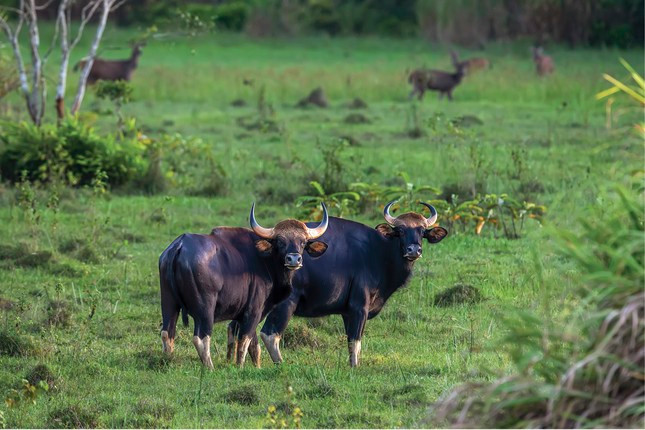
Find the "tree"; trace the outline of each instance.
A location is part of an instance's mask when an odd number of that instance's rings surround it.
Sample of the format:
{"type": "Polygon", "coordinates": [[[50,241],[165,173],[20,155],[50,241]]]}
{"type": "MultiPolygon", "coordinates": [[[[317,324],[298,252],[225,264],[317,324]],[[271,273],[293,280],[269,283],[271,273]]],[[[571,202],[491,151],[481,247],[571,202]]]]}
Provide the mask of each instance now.
{"type": "Polygon", "coordinates": [[[85,94],[87,80],[106,26],[109,14],[128,0],[90,0],[82,9],[79,25],[74,38],[70,40],[71,20],[71,7],[75,0],[60,0],[56,21],[55,32],[50,46],[44,54],[40,54],[40,37],[38,29],[38,12],[48,7],[55,0],[44,0],[42,5],[37,5],[35,0],[20,0],[18,8],[4,7],[5,11],[0,11],[0,25],[11,45],[18,72],[21,91],[25,99],[27,110],[32,120],[36,125],[40,125],[44,116],[47,93],[43,70],[60,34],[61,59],[56,90],[56,112],[59,119],[65,115],[64,100],[70,54],[79,41],[88,22],[100,11],[96,32],[83,68],[80,74],[78,88],[71,111],[73,115],[79,110],[85,94]],[[29,77],[20,49],[20,36],[26,23],[29,33],[30,63],[31,73],[29,77]],[[17,22],[13,27],[10,23],[10,17],[17,22]]]}

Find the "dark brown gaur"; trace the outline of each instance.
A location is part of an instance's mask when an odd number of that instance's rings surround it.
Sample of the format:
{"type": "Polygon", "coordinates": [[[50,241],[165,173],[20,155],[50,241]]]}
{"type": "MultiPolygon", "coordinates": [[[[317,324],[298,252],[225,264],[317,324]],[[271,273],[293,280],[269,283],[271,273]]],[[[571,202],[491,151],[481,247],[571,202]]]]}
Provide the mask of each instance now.
{"type": "Polygon", "coordinates": [[[453,63],[456,69],[454,73],[436,70],[420,69],[414,70],[409,76],[408,81],[413,87],[409,97],[411,100],[416,94],[419,100],[421,100],[426,90],[438,91],[440,100],[445,94],[452,101],[452,92],[456,86],[460,84],[464,76],[466,64],[460,63],[455,53],[451,52],[453,63]]]}
{"type": "MultiPolygon", "coordinates": [[[[138,43],[133,46],[132,54],[128,60],[106,60],[96,57],[93,63],[87,81],[90,86],[100,80],[114,81],[121,80],[130,81],[133,73],[138,65],[138,60],[142,52],[143,43],[138,43]]],[[[87,60],[81,60],[75,65],[74,70],[77,71],[84,67],[87,60]]]]}
{"type": "MultiPolygon", "coordinates": [[[[374,228],[341,218],[330,217],[327,230],[319,239],[329,245],[328,251],[314,261],[310,255],[303,255],[304,261],[303,267],[293,276],[292,291],[289,297],[275,306],[270,312],[260,334],[272,360],[276,363],[282,362],[280,342],[292,316],[315,318],[331,315],[341,315],[347,337],[349,353],[349,364],[353,367],[358,365],[361,351],[361,342],[367,320],[376,317],[381,311],[390,297],[410,280],[415,262],[423,255],[422,245],[425,238],[431,244],[437,244],[447,236],[448,232],[435,224],[437,220],[437,211],[428,203],[420,203],[430,210],[430,217],[416,212],[406,212],[395,217],[389,212],[394,202],[389,202],[382,211],[386,222],[374,228]]],[[[229,349],[232,353],[234,345],[229,343],[229,349]]],[[[235,328],[229,325],[229,333],[235,328]]]]}
{"type": "Polygon", "coordinates": [[[159,262],[162,317],[162,328],[161,335],[163,350],[166,354],[173,354],[177,320],[181,310],[184,324],[188,325],[188,315],[192,316],[194,323],[193,343],[203,364],[209,368],[213,367],[210,351],[210,340],[214,323],[227,320],[235,323],[235,338],[229,338],[230,351],[236,351],[236,364],[243,366],[248,351],[254,364],[260,366],[260,351],[255,328],[272,308],[288,297],[292,290],[292,280],[295,273],[303,268],[303,252],[313,259],[321,256],[327,249],[327,244],[316,239],[324,233],[328,225],[327,208],[322,204],[323,220],[314,227],[294,219],[286,219],[269,228],[261,227],[255,218],[254,203],[250,213],[250,228],[215,227],[209,235],[195,234],[182,234],[161,254],[159,262]]]}
{"type": "Polygon", "coordinates": [[[543,48],[539,46],[532,47],[533,60],[536,67],[536,71],[539,76],[545,76],[553,73],[555,68],[553,60],[550,56],[544,54],[543,48]]]}

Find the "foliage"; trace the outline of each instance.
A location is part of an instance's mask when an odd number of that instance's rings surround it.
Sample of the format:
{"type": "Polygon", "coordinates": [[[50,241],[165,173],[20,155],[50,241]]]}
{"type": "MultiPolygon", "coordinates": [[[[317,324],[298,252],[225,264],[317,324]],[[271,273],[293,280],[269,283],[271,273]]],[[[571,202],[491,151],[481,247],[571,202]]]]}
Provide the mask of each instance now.
{"type": "Polygon", "coordinates": [[[97,85],[96,90],[97,98],[109,100],[114,103],[118,122],[118,126],[121,131],[124,121],[121,110],[123,105],[131,101],[133,89],[132,85],[127,81],[122,80],[112,81],[100,80],[97,85]]]}
{"type": "Polygon", "coordinates": [[[328,193],[321,184],[315,181],[311,181],[310,184],[317,194],[301,196],[296,199],[296,207],[302,207],[301,217],[305,218],[316,219],[320,218],[322,215],[321,203],[324,203],[333,215],[340,217],[346,216],[355,213],[355,205],[360,199],[360,195],[352,191],[340,191],[332,193],[328,193]]]}
{"type": "Polygon", "coordinates": [[[123,185],[142,174],[146,164],[143,157],[144,145],[136,138],[118,139],[113,135],[101,135],[93,128],[74,118],[68,118],[58,125],[48,124],[38,127],[29,123],[4,123],[0,140],[3,145],[0,154],[0,170],[3,178],[12,182],[20,180],[24,171],[28,180],[46,183],[60,181],[73,185],[90,185],[100,171],[106,174],[108,183],[112,186],[123,185]]]}
{"type": "Polygon", "coordinates": [[[186,137],[178,133],[166,134],[157,139],[147,138],[147,158],[149,159],[148,170],[139,185],[147,192],[156,193],[164,190],[168,187],[179,189],[194,195],[211,196],[226,195],[230,187],[230,182],[227,171],[222,164],[219,155],[213,151],[211,145],[202,139],[195,137],[186,137]]]}
{"type": "Polygon", "coordinates": [[[16,69],[11,59],[2,49],[4,45],[0,43],[0,101],[8,94],[19,87],[19,81],[16,69]]]}
{"type": "Polygon", "coordinates": [[[239,31],[243,30],[250,12],[250,8],[248,4],[242,1],[228,1],[220,4],[216,7],[215,14],[215,21],[218,28],[233,31],[239,31]]]}
{"type": "Polygon", "coordinates": [[[298,429],[302,428],[302,419],[304,414],[300,408],[296,404],[294,398],[294,391],[291,385],[287,384],[286,391],[286,400],[283,404],[283,410],[279,410],[275,405],[270,405],[267,409],[267,413],[266,417],[267,423],[267,427],[273,429],[279,429],[294,428],[298,429]]]}
{"type": "Polygon", "coordinates": [[[645,281],[643,199],[617,188],[619,203],[608,213],[606,208],[582,221],[582,233],[565,232],[561,236],[562,252],[577,264],[583,276],[579,315],[572,325],[553,320],[550,315],[539,315],[529,311],[517,311],[506,320],[507,334],[503,341],[509,348],[518,373],[491,383],[462,385],[447,395],[434,407],[439,421],[457,426],[554,428],[607,427],[641,427],[644,416],[642,405],[642,346],[645,339],[645,297],[642,287],[645,281]],[[606,226],[611,226],[611,235],[606,235],[606,226]]]}
{"type": "MultiPolygon", "coordinates": [[[[621,58],[620,62],[627,70],[634,84],[625,83],[606,73],[602,77],[612,84],[612,87],[596,94],[595,96],[597,100],[608,98],[606,103],[607,123],[607,127],[610,128],[612,123],[612,106],[614,99],[609,96],[619,93],[628,97],[628,100],[638,105],[637,111],[642,115],[642,110],[645,105],[645,82],[642,76],[632,68],[628,62],[621,58]]],[[[642,121],[634,126],[643,138],[645,136],[645,122],[642,121]]]]}
{"type": "Polygon", "coordinates": [[[502,230],[504,237],[511,239],[516,239],[521,237],[524,225],[524,221],[528,218],[533,219],[541,223],[543,217],[547,210],[545,206],[525,201],[521,202],[511,197],[507,194],[487,194],[470,200],[460,201],[454,194],[449,201],[443,200],[432,200],[428,202],[433,204],[439,213],[438,221],[451,230],[465,232],[473,232],[479,236],[486,224],[490,225],[493,229],[494,234],[497,238],[498,231],[502,230]]]}
{"type": "Polygon", "coordinates": [[[21,386],[20,390],[15,389],[11,389],[5,398],[5,404],[10,408],[16,407],[22,403],[26,403],[35,404],[39,395],[49,390],[49,387],[46,381],[42,380],[37,383],[38,384],[32,385],[28,380],[24,379],[21,382],[21,386]]]}

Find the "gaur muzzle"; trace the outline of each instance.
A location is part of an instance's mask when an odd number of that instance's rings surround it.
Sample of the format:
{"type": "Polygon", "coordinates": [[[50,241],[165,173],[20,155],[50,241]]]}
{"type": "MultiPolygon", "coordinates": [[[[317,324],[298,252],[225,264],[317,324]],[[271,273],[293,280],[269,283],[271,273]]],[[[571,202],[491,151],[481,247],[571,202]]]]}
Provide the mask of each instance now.
{"type": "Polygon", "coordinates": [[[327,229],[328,225],[328,213],[326,207],[323,202],[322,206],[323,212],[322,220],[316,227],[312,228],[307,227],[304,223],[296,220],[290,219],[279,222],[275,227],[271,228],[262,227],[257,221],[255,217],[254,210],[255,205],[253,203],[250,214],[250,225],[253,230],[262,240],[256,242],[256,247],[263,255],[267,256],[274,253],[284,262],[284,266],[289,270],[296,270],[302,267],[303,261],[302,252],[306,250],[311,256],[316,257],[322,255],[328,247],[324,242],[314,240],[323,235],[327,229]]]}

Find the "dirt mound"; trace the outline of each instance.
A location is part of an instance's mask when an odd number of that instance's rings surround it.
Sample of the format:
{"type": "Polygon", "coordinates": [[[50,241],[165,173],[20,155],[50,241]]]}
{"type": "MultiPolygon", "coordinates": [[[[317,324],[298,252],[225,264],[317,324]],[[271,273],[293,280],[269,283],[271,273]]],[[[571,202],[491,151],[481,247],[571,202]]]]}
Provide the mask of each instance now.
{"type": "Polygon", "coordinates": [[[247,102],[242,99],[234,99],[230,104],[231,106],[236,107],[243,107],[247,106],[247,102]]]}
{"type": "Polygon", "coordinates": [[[347,104],[347,107],[351,109],[365,109],[368,107],[367,103],[360,98],[357,97],[347,104]]]}
{"type": "Polygon", "coordinates": [[[371,123],[370,119],[364,115],[360,113],[353,113],[348,115],[347,115],[343,121],[347,124],[366,124],[371,123]]]}
{"type": "Polygon", "coordinates": [[[479,302],[483,299],[479,290],[471,285],[461,284],[457,284],[452,287],[445,290],[440,293],[435,297],[434,304],[440,307],[447,307],[462,304],[470,304],[479,302]]]}
{"type": "Polygon", "coordinates": [[[316,89],[312,90],[308,96],[302,99],[298,102],[296,106],[302,108],[307,106],[312,105],[324,108],[328,107],[328,102],[323,90],[321,87],[317,87],[316,89]]]}

